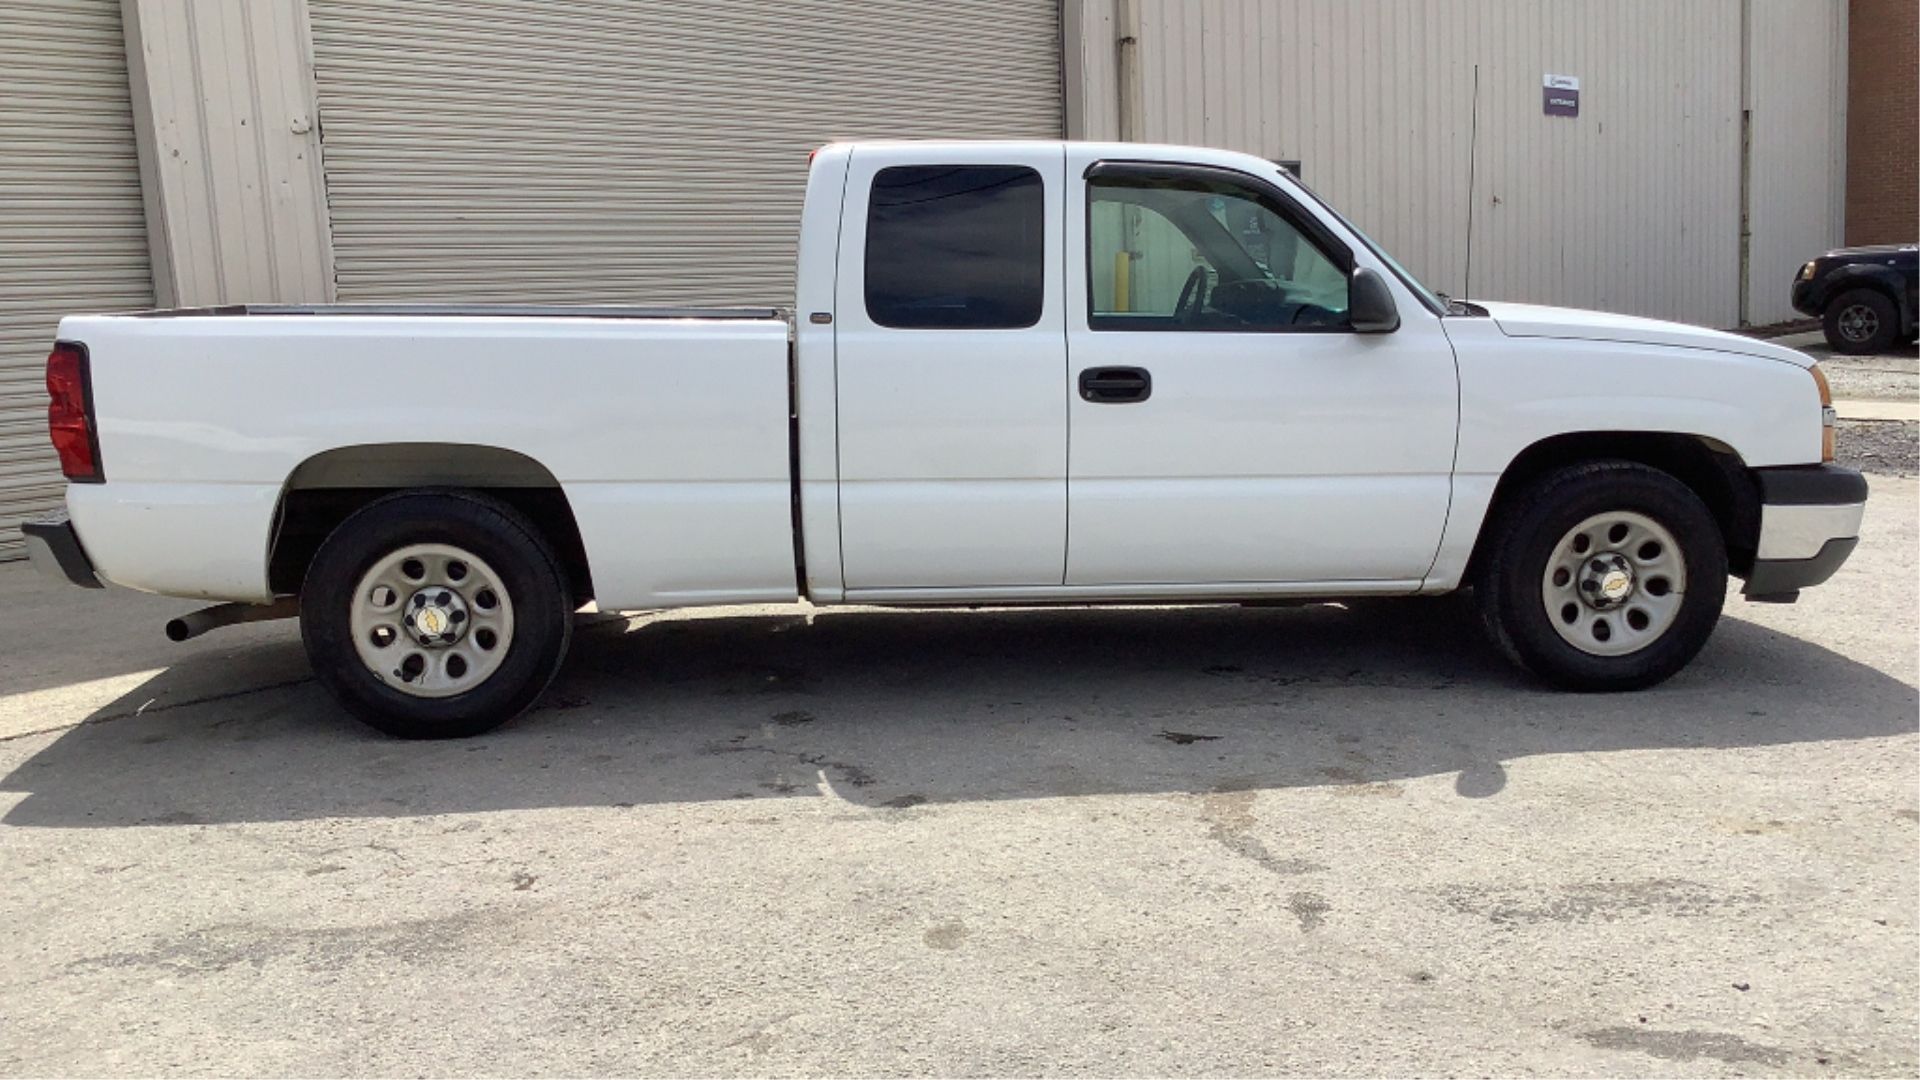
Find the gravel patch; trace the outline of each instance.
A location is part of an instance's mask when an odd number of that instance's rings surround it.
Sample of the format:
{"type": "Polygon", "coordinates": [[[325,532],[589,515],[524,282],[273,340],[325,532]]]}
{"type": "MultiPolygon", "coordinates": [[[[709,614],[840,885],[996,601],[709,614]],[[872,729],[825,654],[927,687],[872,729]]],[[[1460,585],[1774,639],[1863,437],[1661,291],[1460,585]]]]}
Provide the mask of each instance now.
{"type": "Polygon", "coordinates": [[[1872,356],[1850,356],[1834,353],[1822,346],[1804,350],[1817,358],[1828,379],[1835,397],[1841,399],[1876,399],[1913,400],[1920,395],[1920,361],[1909,348],[1901,352],[1872,356]]]}
{"type": "Polygon", "coordinates": [[[1837,459],[1841,464],[1867,472],[1907,477],[1920,474],[1920,423],[1909,421],[1856,421],[1840,420],[1837,429],[1837,459]]]}

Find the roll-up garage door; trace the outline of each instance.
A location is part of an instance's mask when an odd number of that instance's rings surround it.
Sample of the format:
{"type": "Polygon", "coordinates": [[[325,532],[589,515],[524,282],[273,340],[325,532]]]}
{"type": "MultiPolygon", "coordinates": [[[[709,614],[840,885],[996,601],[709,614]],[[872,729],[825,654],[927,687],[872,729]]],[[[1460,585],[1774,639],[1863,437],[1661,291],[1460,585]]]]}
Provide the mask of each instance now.
{"type": "Polygon", "coordinates": [[[809,150],[833,138],[1059,138],[1063,131],[1058,0],[443,0],[309,0],[339,300],[791,303],[792,261],[809,150]]]}
{"type": "Polygon", "coordinates": [[[44,364],[61,315],[152,307],[153,295],[119,0],[38,0],[0,5],[0,559],[21,557],[20,521],[59,504],[64,486],[46,432],[44,364]]]}

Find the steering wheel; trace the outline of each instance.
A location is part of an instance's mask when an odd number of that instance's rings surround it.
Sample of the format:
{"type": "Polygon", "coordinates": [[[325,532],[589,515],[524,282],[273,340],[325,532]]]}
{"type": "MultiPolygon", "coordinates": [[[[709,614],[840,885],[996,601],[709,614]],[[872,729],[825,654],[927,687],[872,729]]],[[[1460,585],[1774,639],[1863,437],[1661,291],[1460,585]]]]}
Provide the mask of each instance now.
{"type": "Polygon", "coordinates": [[[1174,311],[1174,321],[1179,324],[1191,323],[1203,309],[1207,290],[1208,276],[1206,268],[1202,266],[1195,266],[1183,285],[1174,311]]]}

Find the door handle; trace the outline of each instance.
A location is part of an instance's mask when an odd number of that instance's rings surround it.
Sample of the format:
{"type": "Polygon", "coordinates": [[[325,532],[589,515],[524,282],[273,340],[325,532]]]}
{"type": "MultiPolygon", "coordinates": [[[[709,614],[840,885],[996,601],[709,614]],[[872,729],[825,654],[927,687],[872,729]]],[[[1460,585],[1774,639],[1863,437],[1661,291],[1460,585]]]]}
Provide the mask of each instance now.
{"type": "Polygon", "coordinates": [[[1134,367],[1100,367],[1087,369],[1080,373],[1078,384],[1081,397],[1091,403],[1134,403],[1147,400],[1151,394],[1151,375],[1146,369],[1134,367]]]}

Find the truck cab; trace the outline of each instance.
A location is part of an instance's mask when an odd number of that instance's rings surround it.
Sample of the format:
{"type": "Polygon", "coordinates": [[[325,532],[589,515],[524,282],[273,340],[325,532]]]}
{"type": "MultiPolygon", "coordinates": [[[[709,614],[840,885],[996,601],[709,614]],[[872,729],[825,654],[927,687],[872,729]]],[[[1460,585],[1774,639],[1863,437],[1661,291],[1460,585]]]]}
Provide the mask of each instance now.
{"type": "MultiPolygon", "coordinates": [[[[833,282],[832,297],[799,297],[800,389],[830,376],[837,390],[836,431],[816,422],[825,411],[802,410],[802,475],[837,476],[838,565],[810,556],[809,592],[860,601],[924,601],[1015,596],[1117,599],[1303,591],[1414,592],[1432,565],[1446,520],[1458,403],[1455,365],[1438,304],[1285,187],[1276,167],[1252,174],[1238,155],[1091,145],[832,146],[816,157],[809,206],[842,201],[830,234],[802,233],[801,280],[833,282]],[[1351,311],[1356,277],[1390,320],[1356,326],[1351,311]]],[[[835,507],[825,497],[803,504],[803,518],[833,519],[835,507]]]]}

